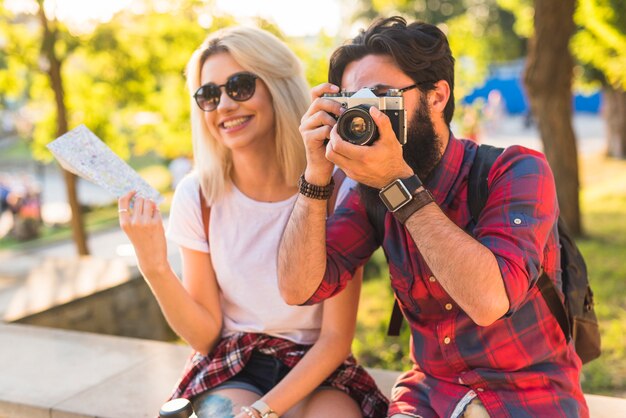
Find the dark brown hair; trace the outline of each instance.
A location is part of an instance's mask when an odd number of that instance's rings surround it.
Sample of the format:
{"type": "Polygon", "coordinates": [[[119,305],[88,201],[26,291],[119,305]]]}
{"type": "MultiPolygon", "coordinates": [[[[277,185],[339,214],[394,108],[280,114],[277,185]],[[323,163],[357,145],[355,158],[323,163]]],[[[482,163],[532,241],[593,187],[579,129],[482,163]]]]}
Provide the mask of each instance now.
{"type": "Polygon", "coordinates": [[[407,25],[405,18],[397,16],[389,18],[377,20],[366,30],[362,31],[350,42],[338,48],[331,56],[329,68],[329,82],[341,87],[341,80],[345,69],[348,64],[369,55],[389,55],[401,70],[419,84],[422,92],[434,89],[434,84],[440,80],[445,80],[450,86],[450,97],[444,111],[444,120],[449,126],[454,112],[454,60],[452,56],[446,35],[436,26],[421,22],[415,22],[407,25]]]}

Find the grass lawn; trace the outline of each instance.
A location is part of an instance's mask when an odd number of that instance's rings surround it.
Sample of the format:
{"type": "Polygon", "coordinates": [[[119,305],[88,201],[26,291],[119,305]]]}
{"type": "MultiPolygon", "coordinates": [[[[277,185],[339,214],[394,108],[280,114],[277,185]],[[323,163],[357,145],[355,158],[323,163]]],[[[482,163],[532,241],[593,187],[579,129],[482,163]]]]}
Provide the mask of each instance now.
{"type": "MultiPolygon", "coordinates": [[[[600,321],[603,353],[600,358],[583,367],[582,385],[585,392],[626,397],[626,287],[624,283],[626,279],[626,161],[609,160],[599,155],[581,160],[582,193],[581,200],[585,237],[576,241],[587,262],[592,287],[595,293],[596,309],[600,321]]],[[[373,257],[374,265],[368,268],[369,273],[363,287],[353,351],[359,360],[368,366],[397,370],[404,370],[410,368],[408,327],[404,323],[400,337],[387,337],[386,332],[393,303],[393,297],[388,281],[388,275],[383,254],[378,252],[373,257]]]]}

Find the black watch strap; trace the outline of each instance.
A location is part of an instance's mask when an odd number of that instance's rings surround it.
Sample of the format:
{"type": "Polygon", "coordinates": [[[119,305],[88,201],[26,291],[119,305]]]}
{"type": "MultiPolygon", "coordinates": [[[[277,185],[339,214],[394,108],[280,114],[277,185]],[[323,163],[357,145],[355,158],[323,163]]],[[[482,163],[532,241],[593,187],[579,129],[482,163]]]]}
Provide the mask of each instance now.
{"type": "Polygon", "coordinates": [[[402,224],[404,225],[410,216],[428,204],[435,201],[432,195],[427,189],[423,189],[414,195],[410,202],[403,206],[393,213],[394,217],[402,224]]]}
{"type": "Polygon", "coordinates": [[[419,177],[415,174],[409,177],[400,179],[400,180],[405,186],[410,193],[413,194],[423,185],[422,182],[419,177]]]}
{"type": "Polygon", "coordinates": [[[416,174],[406,178],[396,179],[381,189],[379,195],[382,201],[390,212],[394,212],[398,210],[403,206],[409,203],[414,193],[422,186],[422,183],[416,174]]]}

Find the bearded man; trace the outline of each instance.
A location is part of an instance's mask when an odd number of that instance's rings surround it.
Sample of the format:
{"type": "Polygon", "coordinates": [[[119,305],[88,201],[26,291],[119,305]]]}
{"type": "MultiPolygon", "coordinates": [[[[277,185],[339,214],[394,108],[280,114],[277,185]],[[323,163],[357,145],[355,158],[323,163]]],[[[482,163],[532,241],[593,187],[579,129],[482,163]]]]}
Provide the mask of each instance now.
{"type": "Polygon", "coordinates": [[[560,261],[557,230],[558,206],[553,176],[543,154],[518,146],[509,147],[497,158],[488,175],[489,197],[477,220],[473,220],[468,205],[468,177],[479,147],[472,141],[456,139],[449,129],[454,110],[454,60],[445,34],[435,26],[396,17],[378,21],[332,54],[328,82],[312,89],[312,103],[299,128],[306,146],[308,163],[301,180],[300,194],[284,233],[279,254],[279,284],[283,298],[290,304],[315,304],[338,293],[380,245],[389,263],[391,287],[410,328],[412,368],[399,377],[393,392],[388,417],[587,417],[589,413],[579,382],[581,362],[535,284],[543,271],[560,287],[560,261]],[[408,127],[404,146],[389,115],[372,106],[368,111],[378,130],[378,139],[367,146],[356,145],[338,135],[337,118],[346,111],[332,95],[343,90],[357,92],[366,87],[379,96],[390,92],[402,94],[408,127]],[[327,199],[333,186],[331,175],[335,164],[360,184],[329,220],[325,219],[327,199]],[[384,235],[379,238],[370,215],[377,206],[384,208],[384,235]]]}

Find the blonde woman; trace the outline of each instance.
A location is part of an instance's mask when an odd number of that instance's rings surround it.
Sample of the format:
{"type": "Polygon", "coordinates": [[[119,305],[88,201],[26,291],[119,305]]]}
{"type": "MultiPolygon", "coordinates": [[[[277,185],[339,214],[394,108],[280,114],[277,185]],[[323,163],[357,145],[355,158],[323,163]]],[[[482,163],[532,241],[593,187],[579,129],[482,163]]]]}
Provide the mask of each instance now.
{"type": "Polygon", "coordinates": [[[298,193],[298,179],[305,169],[305,152],[298,126],[309,104],[308,90],[299,62],[293,53],[276,37],[260,29],[237,27],[214,32],[194,53],[187,66],[187,80],[192,99],[192,123],[195,171],[180,183],[173,198],[167,236],[180,245],[183,263],[182,284],[166,260],[166,243],[158,210],[154,203],[137,197],[130,209],[131,194],[120,199],[120,223],[135,247],[140,269],[151,287],[170,325],[196,352],[189,362],[173,396],[191,399],[199,417],[379,417],[386,415],[386,400],[365,370],[356,364],[350,353],[360,290],[360,280],[352,280],[345,292],[321,305],[293,307],[283,302],[277,286],[276,265],[278,244],[298,193]],[[208,210],[201,210],[201,200],[208,202],[208,210]]]}

